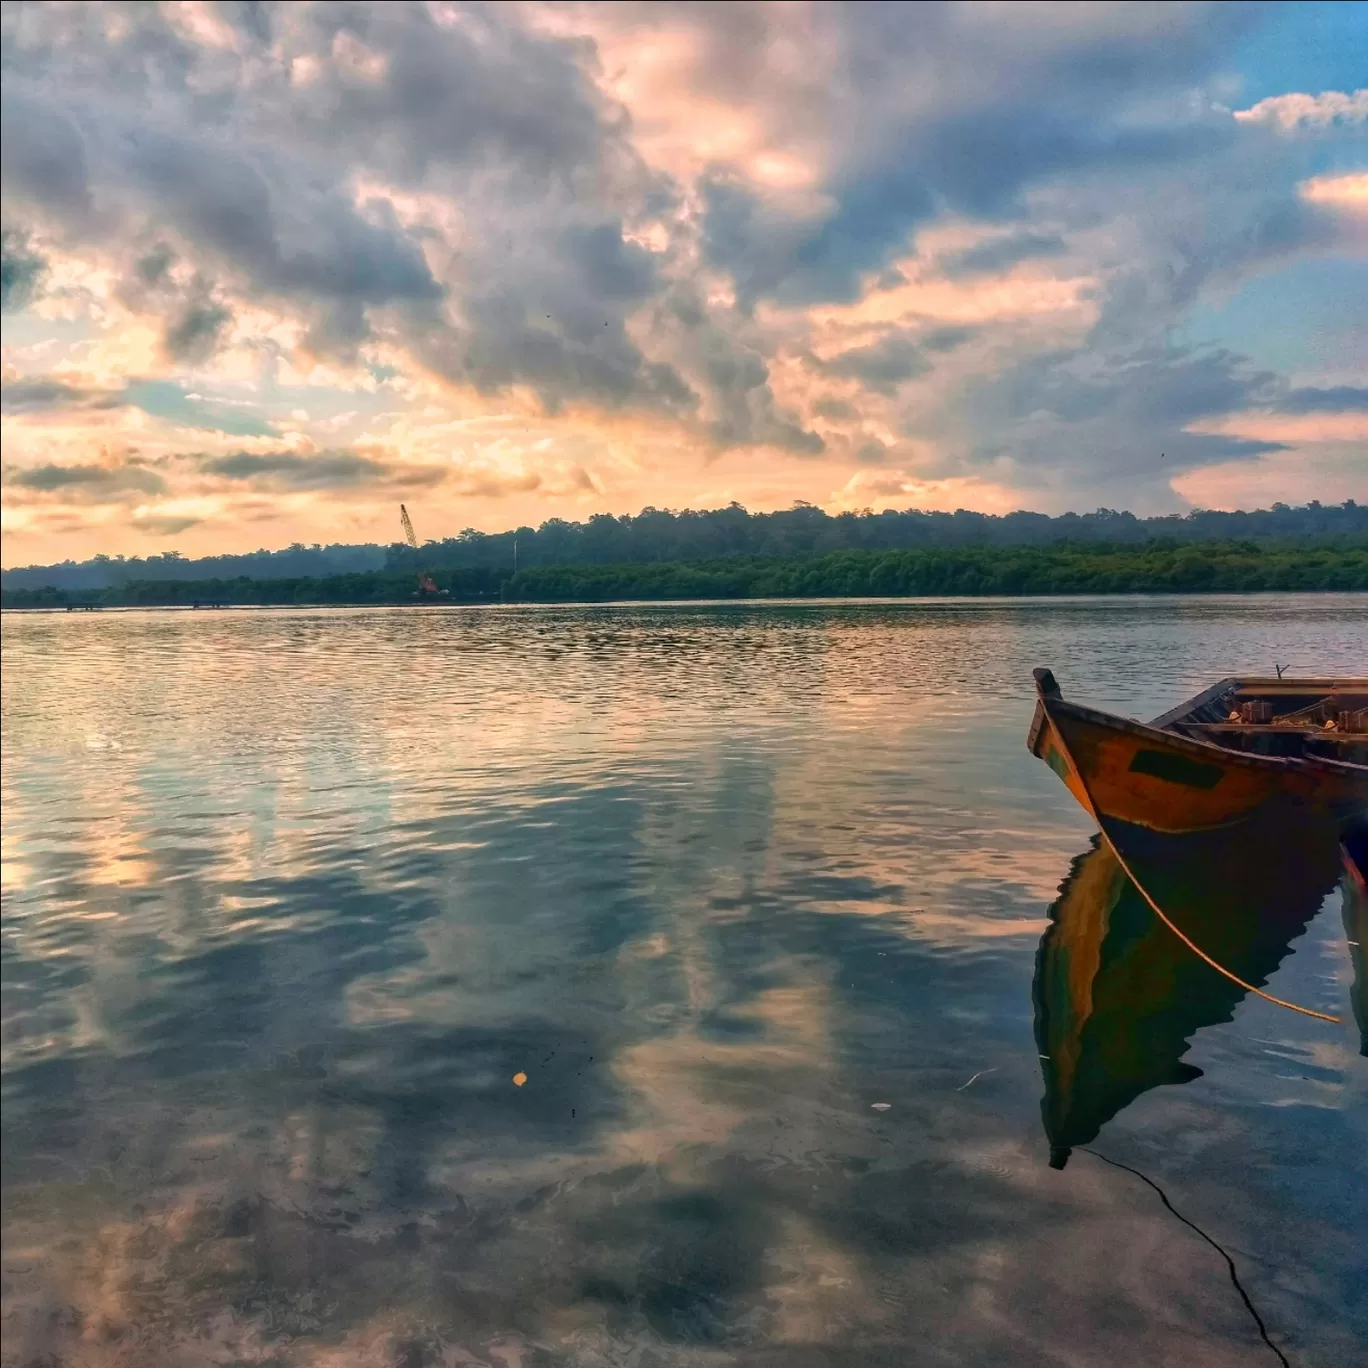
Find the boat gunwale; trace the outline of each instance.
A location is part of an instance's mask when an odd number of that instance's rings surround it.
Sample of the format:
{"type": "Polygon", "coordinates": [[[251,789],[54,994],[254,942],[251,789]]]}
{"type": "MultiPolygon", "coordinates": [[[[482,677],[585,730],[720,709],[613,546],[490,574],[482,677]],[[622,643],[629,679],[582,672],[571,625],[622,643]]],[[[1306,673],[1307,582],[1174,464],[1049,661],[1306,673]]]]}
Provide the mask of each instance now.
{"type": "Polygon", "coordinates": [[[1057,695],[1046,698],[1041,694],[1039,700],[1047,715],[1060,710],[1102,727],[1125,732],[1180,749],[1196,751],[1201,754],[1215,754],[1238,766],[1266,773],[1307,772],[1323,771],[1335,776],[1351,776],[1368,775],[1368,765],[1316,756],[1268,756],[1235,750],[1177,732],[1077,703],[1057,695]]]}
{"type": "Polygon", "coordinates": [[[1229,693],[1247,693],[1267,695],[1288,694],[1302,692],[1327,693],[1368,691],[1368,678],[1353,677],[1298,677],[1232,676],[1221,680],[1154,719],[1147,725],[1166,730],[1175,724],[1188,721],[1197,710],[1229,693]]]}
{"type": "Polygon", "coordinates": [[[1148,725],[1156,729],[1165,729],[1173,723],[1185,720],[1202,706],[1217,699],[1240,685],[1240,681],[1234,677],[1228,677],[1210,686],[1206,689],[1151,721],[1148,725]]]}

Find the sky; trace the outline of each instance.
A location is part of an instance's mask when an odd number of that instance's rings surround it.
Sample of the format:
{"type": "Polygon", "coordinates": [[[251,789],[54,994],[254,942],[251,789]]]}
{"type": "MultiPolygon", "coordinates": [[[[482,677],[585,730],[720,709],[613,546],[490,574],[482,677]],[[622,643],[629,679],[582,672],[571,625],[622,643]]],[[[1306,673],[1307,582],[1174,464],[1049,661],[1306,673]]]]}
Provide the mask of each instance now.
{"type": "Polygon", "coordinates": [[[206,554],[313,542],[397,541],[400,500],[425,538],[653,507],[880,508],[1180,511],[1368,498],[1368,4],[755,3],[53,3],[3,5],[3,560],[7,566],[107,554],[206,554]]]}

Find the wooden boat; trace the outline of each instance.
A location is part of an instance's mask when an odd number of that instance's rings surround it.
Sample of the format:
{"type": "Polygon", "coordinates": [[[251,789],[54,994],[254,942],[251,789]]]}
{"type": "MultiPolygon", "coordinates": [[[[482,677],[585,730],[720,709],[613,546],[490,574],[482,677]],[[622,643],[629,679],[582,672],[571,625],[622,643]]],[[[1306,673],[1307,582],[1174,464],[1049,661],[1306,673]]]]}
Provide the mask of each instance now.
{"type": "Polygon", "coordinates": [[[1341,848],[1344,866],[1342,914],[1354,975],[1350,993],[1352,1009],[1360,1031],[1360,1053],[1368,1058],[1368,824],[1357,824],[1344,834],[1341,848]]]}
{"type": "MultiPolygon", "coordinates": [[[[1110,1119],[1141,1095],[1160,1085],[1187,1083],[1202,1073],[1184,1059],[1195,1033],[1208,1025],[1229,1021],[1247,992],[1198,958],[1155,917],[1109,846],[1095,841],[1092,849],[1074,861],[1055,901],[1037,955],[1033,989],[1036,1040],[1044,1079],[1042,1114],[1053,1168],[1063,1168],[1073,1147],[1089,1143],[1110,1119]]],[[[1257,820],[1198,836],[1144,838],[1124,851],[1133,871],[1178,923],[1222,964],[1256,987],[1265,984],[1334,887],[1341,869],[1335,830],[1306,808],[1267,809],[1257,820]]]]}
{"type": "Polygon", "coordinates": [[[1207,830],[1244,820],[1275,801],[1289,799],[1341,823],[1368,817],[1368,679],[1225,679],[1147,724],[1065,700],[1051,670],[1036,669],[1037,704],[1027,746],[1056,772],[1096,820],[1171,833],[1207,830]]]}

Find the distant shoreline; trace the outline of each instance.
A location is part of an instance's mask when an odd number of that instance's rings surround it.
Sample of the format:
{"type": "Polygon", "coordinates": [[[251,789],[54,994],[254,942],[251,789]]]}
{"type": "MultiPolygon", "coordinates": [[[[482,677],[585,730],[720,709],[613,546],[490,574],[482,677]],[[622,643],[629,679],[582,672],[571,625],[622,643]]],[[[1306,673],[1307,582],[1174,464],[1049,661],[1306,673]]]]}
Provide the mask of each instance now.
{"type": "Polygon", "coordinates": [[[1120,590],[1082,594],[992,594],[791,595],[766,598],[515,599],[507,602],[484,599],[435,599],[429,602],[203,603],[117,603],[65,606],[60,605],[0,606],[0,612],[28,617],[47,614],[104,613],[284,613],[322,609],[409,609],[425,611],[463,609],[520,609],[526,607],[797,607],[801,606],[888,607],[899,605],[952,605],[956,603],[1006,603],[1160,601],[1167,599],[1197,599],[1322,598],[1368,598],[1368,590],[1120,590]]]}
{"type": "Polygon", "coordinates": [[[345,607],[497,604],[846,599],[967,598],[1139,594],[1368,591],[1368,536],[1352,536],[1316,543],[1238,541],[1185,543],[1162,540],[1139,544],[1055,543],[1036,546],[937,548],[882,551],[853,550],[789,557],[729,557],[689,562],[565,563],[509,569],[435,567],[429,572],[441,595],[418,599],[415,574],[401,569],[319,577],[135,580],[101,589],[5,588],[0,594],[2,608],[76,610],[105,608],[168,607],[212,611],[217,607],[345,607]]]}

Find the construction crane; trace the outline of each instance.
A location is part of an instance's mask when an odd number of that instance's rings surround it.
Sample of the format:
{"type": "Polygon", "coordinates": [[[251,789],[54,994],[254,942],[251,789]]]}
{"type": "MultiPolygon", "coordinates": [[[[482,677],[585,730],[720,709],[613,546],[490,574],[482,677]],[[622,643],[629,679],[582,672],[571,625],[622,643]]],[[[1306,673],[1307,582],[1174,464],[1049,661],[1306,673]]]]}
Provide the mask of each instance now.
{"type": "MultiPolygon", "coordinates": [[[[405,506],[401,503],[400,508],[401,520],[406,542],[414,551],[416,556],[419,552],[419,546],[413,526],[405,506]]],[[[446,595],[449,591],[439,590],[431,576],[419,568],[417,574],[418,594],[446,595]]]]}

